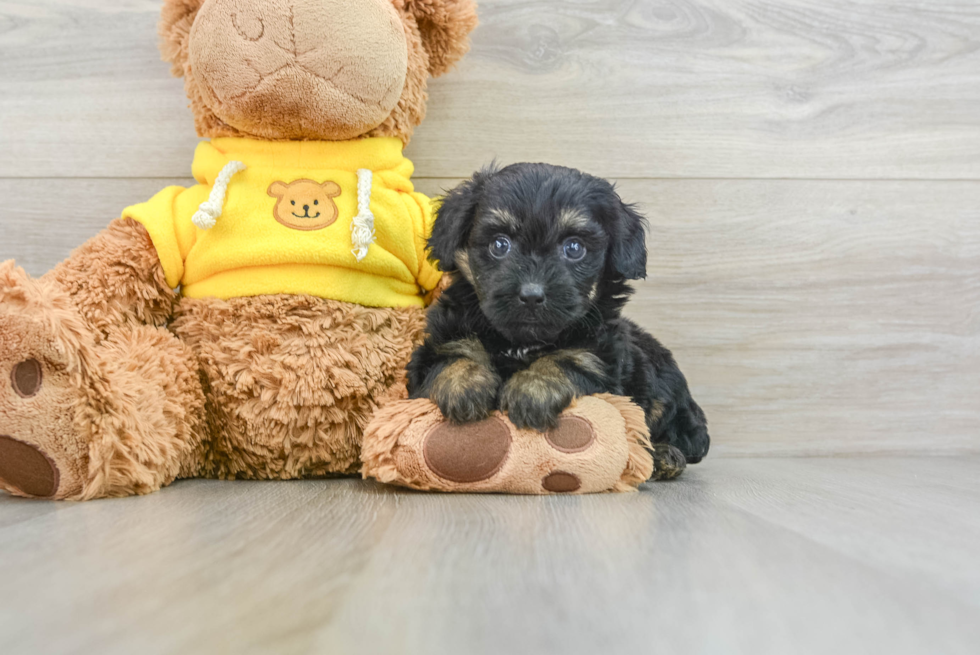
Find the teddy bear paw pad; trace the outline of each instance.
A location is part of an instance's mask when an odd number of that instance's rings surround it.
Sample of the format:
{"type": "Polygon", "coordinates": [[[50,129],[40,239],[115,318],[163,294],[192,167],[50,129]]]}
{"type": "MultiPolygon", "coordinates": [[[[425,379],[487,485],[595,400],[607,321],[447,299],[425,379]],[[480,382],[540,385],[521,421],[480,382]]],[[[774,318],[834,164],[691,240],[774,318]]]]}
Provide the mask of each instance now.
{"type": "Polygon", "coordinates": [[[44,454],[36,448],[5,435],[0,435],[0,481],[26,495],[41,498],[52,497],[57,492],[60,475],[57,466],[44,454]]]}
{"type": "Polygon", "coordinates": [[[510,431],[501,419],[495,417],[465,425],[455,425],[448,423],[440,423],[431,430],[425,439],[423,453],[427,465],[439,477],[457,483],[474,483],[489,479],[503,467],[511,447],[512,439],[510,431]]]}
{"type": "Polygon", "coordinates": [[[0,302],[0,489],[17,495],[42,498],[64,498],[81,491],[87,469],[88,443],[75,425],[76,413],[86,398],[84,392],[66,366],[74,343],[64,337],[71,334],[61,322],[68,313],[43,306],[44,298],[33,288],[25,285],[25,295],[41,307],[27,307],[0,302]]]}
{"type": "Polygon", "coordinates": [[[542,487],[547,491],[554,493],[572,493],[580,489],[582,484],[580,478],[574,474],[561,471],[556,471],[545,477],[542,481],[542,487]]]}
{"type": "Polygon", "coordinates": [[[546,432],[545,436],[549,444],[558,451],[565,453],[574,453],[581,452],[587,449],[595,442],[596,436],[592,426],[584,419],[573,416],[559,418],[557,427],[546,432]]]}

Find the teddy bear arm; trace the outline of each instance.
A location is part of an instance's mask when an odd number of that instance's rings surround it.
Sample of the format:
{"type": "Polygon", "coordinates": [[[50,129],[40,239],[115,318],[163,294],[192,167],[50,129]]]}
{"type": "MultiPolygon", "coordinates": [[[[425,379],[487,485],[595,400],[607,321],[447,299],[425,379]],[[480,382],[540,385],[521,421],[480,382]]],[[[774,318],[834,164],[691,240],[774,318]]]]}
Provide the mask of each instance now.
{"type": "Polygon", "coordinates": [[[178,296],[168,284],[157,252],[145,227],[130,219],[116,219],[103,231],[78,248],[64,261],[46,275],[45,280],[54,282],[70,295],[81,314],[93,329],[106,333],[116,326],[127,325],[165,326],[172,315],[178,296]]]}

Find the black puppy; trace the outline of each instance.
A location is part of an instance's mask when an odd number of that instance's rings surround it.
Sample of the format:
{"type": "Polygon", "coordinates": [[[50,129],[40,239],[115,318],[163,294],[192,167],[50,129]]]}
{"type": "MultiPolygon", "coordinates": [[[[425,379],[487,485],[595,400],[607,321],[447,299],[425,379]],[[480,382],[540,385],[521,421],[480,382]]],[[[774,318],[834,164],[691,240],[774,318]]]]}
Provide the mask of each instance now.
{"type": "Polygon", "coordinates": [[[654,479],[672,478],[707,454],[709,442],[704,413],[691,397],[685,378],[667,348],[620,314],[632,291],[626,281],[646,277],[645,219],[620,199],[611,183],[576,170],[552,165],[521,163],[498,170],[488,168],[448,193],[441,205],[429,244],[432,257],[453,281],[429,312],[427,337],[407,366],[410,396],[431,398],[451,422],[462,423],[480,420],[499,407],[517,427],[545,430],[556,425],[559,414],[578,396],[607,392],[631,397],[646,413],[656,460],[654,479]]]}

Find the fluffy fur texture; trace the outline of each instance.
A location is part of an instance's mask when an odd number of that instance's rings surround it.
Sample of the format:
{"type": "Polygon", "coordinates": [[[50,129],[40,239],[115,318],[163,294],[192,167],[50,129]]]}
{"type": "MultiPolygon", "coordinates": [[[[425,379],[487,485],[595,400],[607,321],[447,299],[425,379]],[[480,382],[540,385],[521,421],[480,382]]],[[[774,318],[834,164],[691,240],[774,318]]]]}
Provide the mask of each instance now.
{"type": "Polygon", "coordinates": [[[304,296],[279,295],[223,301],[214,299],[182,300],[172,330],[195,353],[207,384],[208,416],[218,426],[204,451],[199,476],[226,478],[285,479],[322,476],[333,473],[356,473],[359,469],[361,433],[376,409],[391,397],[404,397],[404,364],[422,338],[425,312],[419,308],[373,308],[304,296]]]}
{"type": "MultiPolygon", "coordinates": [[[[21,495],[75,500],[149,493],[179,477],[290,478],[357,472],[362,430],[375,409],[405,395],[404,365],[424,334],[423,309],[372,308],[304,296],[270,296],[227,300],[186,300],[170,289],[147,230],[131,220],[117,220],[40,280],[33,280],[11,262],[0,265],[0,488],[21,495]],[[23,393],[34,382],[28,374],[37,371],[37,393],[23,393]]],[[[335,0],[165,0],[160,25],[163,56],[184,77],[200,136],[263,136],[269,139],[328,139],[357,123],[364,136],[399,136],[405,143],[424,116],[426,78],[448,69],[467,49],[466,37],[476,23],[473,0],[364,0],[365,4],[335,0]],[[252,49],[272,58],[252,61],[261,68],[280,56],[293,68],[306,50],[299,50],[301,38],[328,39],[338,67],[369,45],[355,33],[324,29],[322,8],[336,8],[337,25],[350,27],[381,16],[386,22],[366,31],[404,43],[405,71],[388,77],[405,80],[395,103],[384,88],[359,119],[341,116],[336,125],[294,119],[310,108],[328,114],[335,105],[317,93],[295,93],[303,84],[283,71],[284,92],[266,105],[213,106],[238,101],[206,93],[193,63],[194,30],[218,30],[195,22],[202,11],[210,12],[212,24],[224,25],[205,58],[224,60],[213,48],[226,47],[233,55],[252,49]],[[250,20],[235,23],[237,13],[250,20]]],[[[371,68],[390,66],[398,57],[365,57],[357,61],[362,81],[375,79],[371,68]]],[[[322,75],[321,62],[298,62],[322,75]]],[[[339,78],[330,84],[350,91],[339,78]]],[[[212,82],[221,76],[211,69],[212,82]]]]}
{"type": "Polygon", "coordinates": [[[541,164],[516,164],[500,170],[486,169],[446,195],[429,244],[442,269],[453,274],[453,282],[428,314],[428,338],[410,361],[408,379],[411,398],[430,398],[452,422],[479,421],[500,408],[517,427],[547,431],[575,398],[598,393],[624,394],[643,409],[653,442],[669,446],[658,450],[658,477],[673,477],[684,464],[701,461],[710,445],[704,413],[691,397],[685,378],[667,349],[620,313],[631,292],[627,280],[645,277],[646,252],[643,219],[632,206],[623,203],[609,182],[571,169],[541,164]],[[684,458],[676,457],[670,446],[678,449],[684,458]]]}

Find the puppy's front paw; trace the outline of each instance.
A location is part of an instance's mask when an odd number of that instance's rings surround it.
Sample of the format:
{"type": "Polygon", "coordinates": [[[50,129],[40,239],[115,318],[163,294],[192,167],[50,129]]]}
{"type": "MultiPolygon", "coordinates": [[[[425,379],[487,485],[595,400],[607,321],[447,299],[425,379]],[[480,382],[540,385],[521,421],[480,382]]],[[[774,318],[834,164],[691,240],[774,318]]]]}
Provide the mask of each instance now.
{"type": "Polygon", "coordinates": [[[430,394],[430,398],[439,408],[445,417],[453,423],[460,424],[482,420],[488,417],[495,406],[501,379],[495,372],[476,362],[464,358],[455,361],[444,369],[437,377],[430,394]]]}
{"type": "Polygon", "coordinates": [[[500,401],[501,410],[507,412],[512,423],[520,429],[530,428],[543,432],[557,426],[559,415],[569,406],[576,395],[576,388],[556,367],[554,372],[543,372],[532,369],[519,372],[512,377],[503,388],[500,401]]]}

